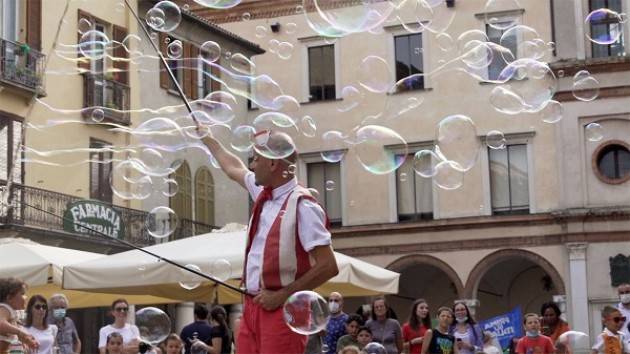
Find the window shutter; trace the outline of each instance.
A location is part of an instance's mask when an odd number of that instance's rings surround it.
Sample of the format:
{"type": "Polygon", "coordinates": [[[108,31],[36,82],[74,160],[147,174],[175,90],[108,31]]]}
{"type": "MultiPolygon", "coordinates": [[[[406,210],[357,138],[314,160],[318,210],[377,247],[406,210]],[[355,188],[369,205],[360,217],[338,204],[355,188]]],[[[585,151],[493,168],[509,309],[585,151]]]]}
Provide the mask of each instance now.
{"type": "Polygon", "coordinates": [[[128,33],[126,28],[113,25],[113,38],[116,43],[113,54],[116,59],[113,64],[114,68],[122,70],[116,74],[117,80],[119,82],[128,85],[129,83],[129,75],[128,70],[129,66],[126,60],[129,58],[129,54],[125,48],[122,43],[126,38],[128,33]]]}
{"type": "MultiPolygon", "coordinates": [[[[82,55],[80,50],[77,46],[77,55],[81,60],[77,61],[79,68],[80,68],[86,71],[90,71],[90,60],[82,55]]],[[[89,14],[80,10],[78,12],[77,26],[81,21],[82,19],[86,19],[93,27],[94,23],[94,18],[89,14]]],[[[77,44],[79,44],[81,39],[82,35],[81,33],[77,32],[78,36],[77,37],[77,44]]]]}
{"type": "MultiPolygon", "coordinates": [[[[164,67],[164,66],[160,61],[160,87],[165,89],[169,89],[170,85],[169,86],[169,81],[168,68],[164,67]]],[[[158,42],[160,51],[165,58],[168,58],[167,53],[167,45],[166,41],[167,35],[162,32],[160,32],[158,37],[159,43],[158,42]]]]}
{"type": "Polygon", "coordinates": [[[182,88],[186,97],[188,98],[192,98],[191,94],[192,72],[190,67],[191,49],[192,45],[188,42],[183,42],[183,52],[181,60],[183,65],[183,75],[182,88]]]}
{"type": "Polygon", "coordinates": [[[192,100],[196,100],[198,97],[198,70],[199,62],[198,58],[200,53],[200,49],[192,44],[190,50],[189,63],[188,67],[189,67],[191,73],[190,88],[190,94],[189,98],[192,100]]]}
{"type": "MultiPolygon", "coordinates": [[[[216,78],[220,78],[220,69],[216,66],[211,66],[211,73],[213,77],[212,81],[211,82],[211,91],[213,92],[222,90],[221,89],[221,83],[218,81],[214,79],[216,78]]],[[[216,65],[220,64],[217,62],[215,62],[216,65]]]]}
{"type": "Polygon", "coordinates": [[[26,9],[27,7],[27,17],[26,40],[28,45],[32,48],[38,51],[41,51],[41,25],[42,15],[42,0],[27,0],[26,9]]]}

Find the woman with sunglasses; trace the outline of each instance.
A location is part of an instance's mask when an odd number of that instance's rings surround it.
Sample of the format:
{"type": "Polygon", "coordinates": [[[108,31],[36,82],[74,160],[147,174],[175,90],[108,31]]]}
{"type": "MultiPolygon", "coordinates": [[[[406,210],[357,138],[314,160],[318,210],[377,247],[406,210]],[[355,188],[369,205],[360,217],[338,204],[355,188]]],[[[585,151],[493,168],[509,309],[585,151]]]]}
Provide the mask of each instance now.
{"type": "Polygon", "coordinates": [[[127,323],[129,308],[128,300],[122,299],[117,299],[112,303],[111,310],[111,314],[114,318],[114,323],[101,328],[99,332],[99,354],[106,354],[107,339],[110,334],[114,332],[119,333],[123,339],[123,353],[130,354],[135,354],[139,352],[139,348],[140,340],[138,327],[134,325],[127,323]]]}
{"type": "Polygon", "coordinates": [[[30,299],[27,305],[25,326],[27,331],[38,341],[40,345],[37,354],[53,354],[53,351],[56,346],[56,338],[58,331],[58,329],[56,325],[48,323],[48,310],[47,301],[42,295],[33,295],[30,299]]]}

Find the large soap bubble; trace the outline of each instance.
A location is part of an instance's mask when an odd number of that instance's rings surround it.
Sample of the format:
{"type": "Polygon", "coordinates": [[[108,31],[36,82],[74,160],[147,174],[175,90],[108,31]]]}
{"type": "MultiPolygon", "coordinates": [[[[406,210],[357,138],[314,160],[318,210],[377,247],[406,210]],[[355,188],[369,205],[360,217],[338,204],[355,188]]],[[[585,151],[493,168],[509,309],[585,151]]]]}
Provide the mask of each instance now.
{"type": "Polygon", "coordinates": [[[294,332],[305,335],[309,335],[317,333],[325,329],[330,318],[330,314],[327,302],[318,293],[311,291],[301,291],[293,294],[287,299],[283,307],[283,314],[286,323],[294,332]]]}
{"type": "Polygon", "coordinates": [[[164,341],[171,332],[171,322],[167,314],[163,311],[154,307],[146,307],[136,312],[135,317],[135,323],[139,331],[140,339],[145,342],[156,345],[164,341]]]}

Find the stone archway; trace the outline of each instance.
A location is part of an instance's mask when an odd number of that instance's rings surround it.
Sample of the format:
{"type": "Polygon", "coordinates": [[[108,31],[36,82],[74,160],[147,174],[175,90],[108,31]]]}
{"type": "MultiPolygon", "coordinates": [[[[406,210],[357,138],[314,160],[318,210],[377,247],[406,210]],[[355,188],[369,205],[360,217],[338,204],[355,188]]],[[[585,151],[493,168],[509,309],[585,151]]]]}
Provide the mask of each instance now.
{"type": "Polygon", "coordinates": [[[411,303],[418,298],[423,298],[427,300],[433,313],[439,306],[451,306],[454,300],[459,299],[464,291],[463,283],[453,268],[443,261],[435,257],[427,255],[407,255],[398,259],[385,268],[397,272],[401,274],[399,285],[399,293],[395,295],[388,295],[388,301],[402,322],[406,321],[411,303]]]}
{"type": "Polygon", "coordinates": [[[480,319],[500,314],[507,311],[516,306],[520,306],[524,312],[539,312],[540,306],[543,302],[552,301],[553,296],[565,294],[565,284],[559,273],[551,263],[543,257],[533,252],[517,249],[506,249],[492,253],[484,258],[474,267],[469,276],[464,291],[465,298],[478,299],[480,304],[477,314],[480,319]]]}

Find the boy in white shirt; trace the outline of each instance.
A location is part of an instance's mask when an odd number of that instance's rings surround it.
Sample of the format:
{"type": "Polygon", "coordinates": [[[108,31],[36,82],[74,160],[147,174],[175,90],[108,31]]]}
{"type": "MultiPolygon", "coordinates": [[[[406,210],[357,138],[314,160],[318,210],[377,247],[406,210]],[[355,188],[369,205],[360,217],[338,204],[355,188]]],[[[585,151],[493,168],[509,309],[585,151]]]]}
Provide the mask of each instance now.
{"type": "Polygon", "coordinates": [[[606,306],[602,311],[602,321],[605,327],[604,331],[598,337],[592,349],[592,354],[630,354],[630,349],[627,344],[625,336],[620,330],[626,320],[626,319],[617,308],[610,306],[606,306]]]}

